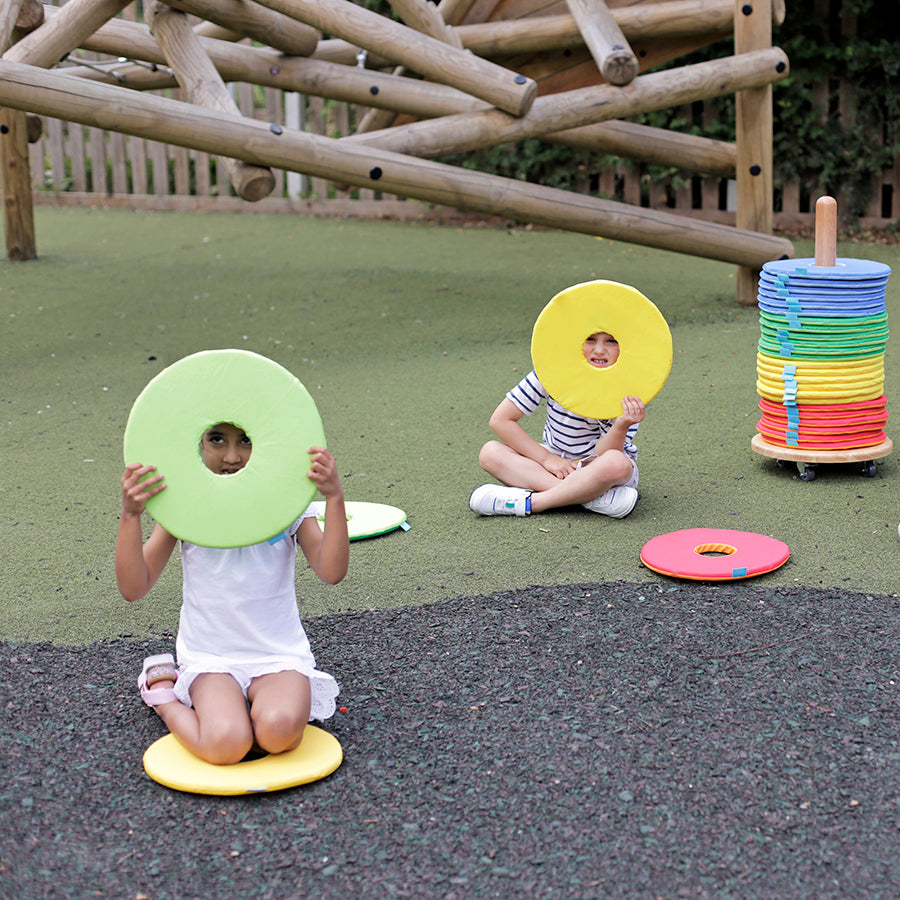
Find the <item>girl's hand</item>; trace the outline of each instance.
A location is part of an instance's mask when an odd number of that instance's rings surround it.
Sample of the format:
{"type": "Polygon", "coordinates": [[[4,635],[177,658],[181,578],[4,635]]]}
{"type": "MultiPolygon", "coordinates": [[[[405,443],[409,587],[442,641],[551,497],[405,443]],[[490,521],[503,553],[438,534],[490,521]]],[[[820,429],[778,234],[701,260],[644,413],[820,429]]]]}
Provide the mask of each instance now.
{"type": "Polygon", "coordinates": [[[160,474],[150,474],[156,472],[156,466],[145,466],[139,463],[134,463],[127,466],[121,478],[122,492],[122,515],[129,515],[140,516],[143,512],[147,501],[165,489],[164,476],[160,474]]]}
{"type": "Polygon", "coordinates": [[[622,405],[623,412],[619,419],[623,424],[629,427],[643,421],[645,413],[645,405],[638,397],[629,395],[623,398],[622,405]]]}
{"type": "Polygon", "coordinates": [[[314,446],[308,449],[311,459],[310,468],[307,475],[313,482],[319,491],[326,499],[333,496],[342,496],[343,491],[335,460],[326,448],[314,446]]]}
{"type": "Polygon", "coordinates": [[[565,479],[576,467],[576,463],[558,456],[550,454],[541,464],[544,469],[559,479],[565,479]]]}

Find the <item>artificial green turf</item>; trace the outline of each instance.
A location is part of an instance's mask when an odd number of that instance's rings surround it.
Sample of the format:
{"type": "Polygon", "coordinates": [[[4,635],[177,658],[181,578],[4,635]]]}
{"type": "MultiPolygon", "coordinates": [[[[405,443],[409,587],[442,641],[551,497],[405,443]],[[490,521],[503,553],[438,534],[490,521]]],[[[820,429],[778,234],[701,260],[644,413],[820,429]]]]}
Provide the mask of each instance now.
{"type": "MultiPolygon", "coordinates": [[[[586,236],[540,231],[246,215],[36,209],[39,260],[23,263],[0,262],[3,455],[0,467],[0,638],[82,644],[119,634],[152,635],[176,628],[181,574],[174,560],[150,597],[129,606],[117,593],[112,563],[118,513],[122,431],[132,402],[149,379],[169,363],[200,349],[239,347],[267,355],[293,371],[314,395],[344,479],[347,499],[395,504],[407,511],[411,530],[353,544],[350,575],[337,587],[320,586],[307,571],[298,576],[304,615],[414,604],[529,585],[614,580],[665,581],[640,565],[640,547],[656,534],[687,527],[720,527],[767,533],[787,541],[793,553],[787,566],[759,581],[894,594],[900,490],[896,459],[890,455],[871,480],[852,467],[827,466],[811,484],[749,449],[756,423],[755,358],[759,327],[757,310],[735,305],[733,266],[586,236]],[[577,510],[522,519],[478,517],[467,508],[468,494],[486,478],[477,465],[478,447],[491,437],[486,420],[507,389],[528,371],[530,331],[538,311],[559,289],[599,277],[633,285],[656,302],[671,325],[675,351],[671,378],[650,406],[638,440],[642,499],[632,516],[618,522],[577,510]]],[[[898,247],[841,243],[837,254],[899,264],[898,247]]],[[[900,375],[890,342],[886,358],[886,388],[890,410],[900,375]]],[[[900,305],[900,273],[888,285],[889,316],[900,305]]],[[[811,256],[811,242],[799,242],[796,256],[811,256]]],[[[528,424],[537,437],[543,414],[528,424]]]]}

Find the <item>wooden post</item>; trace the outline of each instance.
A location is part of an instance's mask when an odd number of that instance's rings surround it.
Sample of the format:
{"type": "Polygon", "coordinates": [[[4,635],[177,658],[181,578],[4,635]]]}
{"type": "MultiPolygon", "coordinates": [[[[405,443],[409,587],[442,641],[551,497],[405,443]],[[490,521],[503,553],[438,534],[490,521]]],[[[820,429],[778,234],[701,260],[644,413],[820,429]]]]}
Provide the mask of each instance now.
{"type": "Polygon", "coordinates": [[[834,267],[836,262],[837,220],[837,204],[835,199],[829,196],[823,196],[817,199],[815,214],[815,266],[834,267]]]}
{"type": "MultiPolygon", "coordinates": [[[[0,192],[3,202],[3,216],[7,258],[13,261],[32,259],[37,256],[27,141],[28,124],[25,112],[14,109],[0,108],[0,192]]],[[[19,22],[22,10],[22,0],[0,0],[0,53],[6,51],[13,39],[14,30],[19,22]]]]}
{"type": "Polygon", "coordinates": [[[639,69],[638,59],[630,47],[622,31],[607,6],[604,0],[567,0],[569,10],[578,25],[579,30],[602,75],[612,85],[624,85],[630,83],[638,73],[639,69]]]}
{"type": "Polygon", "coordinates": [[[537,84],[532,80],[481,58],[421,34],[399,23],[370,11],[347,0],[263,0],[262,4],[362,47],[373,50],[421,75],[444,84],[449,84],[513,115],[522,116],[529,110],[537,92],[537,84]]]}
{"type": "Polygon", "coordinates": [[[321,35],[317,30],[296,20],[253,2],[245,0],[166,0],[174,8],[206,20],[229,31],[251,38],[286,54],[298,56],[310,56],[315,50],[321,35]]]}
{"type": "MultiPolygon", "coordinates": [[[[51,67],[72,50],[86,37],[128,5],[131,0],[69,0],[53,18],[48,18],[9,49],[2,58],[34,66],[51,67]]],[[[26,122],[14,123],[9,121],[9,147],[17,147],[18,161],[14,170],[14,185],[4,185],[4,206],[13,203],[13,210],[7,209],[7,241],[10,258],[28,259],[36,256],[33,216],[33,202],[30,169],[27,148],[21,145],[28,128],[26,122]],[[19,235],[20,245],[10,246],[10,231],[19,235]]],[[[3,177],[11,177],[8,171],[3,177]]]]}
{"type": "Polygon", "coordinates": [[[787,58],[780,48],[763,50],[639,76],[628,86],[618,87],[603,84],[537,98],[527,116],[515,118],[494,109],[412,123],[376,132],[345,137],[341,142],[362,143],[414,156],[431,157],[469,151],[585,125],[731,93],[785,78],[788,72],[787,58]]]}
{"type": "MultiPolygon", "coordinates": [[[[203,51],[199,38],[193,30],[185,14],[161,2],[152,2],[145,10],[151,32],[158,42],[188,99],[197,105],[235,115],[240,115],[238,108],[213,64],[203,51]]],[[[271,194],[276,182],[270,168],[255,166],[239,160],[224,158],[224,165],[238,196],[251,202],[256,202],[271,194]]]]}
{"type": "Polygon", "coordinates": [[[72,91],[72,80],[59,73],[1,60],[0,65],[0,104],[167,143],[245,160],[254,164],[294,171],[462,209],[714,259],[750,266],[760,266],[765,260],[790,254],[790,241],[660,211],[640,208],[469,170],[283,128],[160,97],[84,80],[78,92],[72,91]]]}
{"type": "Polygon", "coordinates": [[[33,259],[37,256],[29,159],[27,145],[27,128],[26,113],[16,109],[0,108],[0,190],[2,195],[7,258],[14,261],[33,259]]]}
{"type": "MultiPolygon", "coordinates": [[[[736,226],[767,234],[772,234],[773,216],[773,120],[771,83],[737,91],[736,97],[736,138],[737,158],[736,173],[737,195],[736,226]]],[[[772,0],[735,0],[735,53],[740,55],[761,51],[771,46],[772,0]]],[[[757,304],[759,269],[739,267],[736,276],[736,294],[739,305],[749,306],[757,304]]]]}

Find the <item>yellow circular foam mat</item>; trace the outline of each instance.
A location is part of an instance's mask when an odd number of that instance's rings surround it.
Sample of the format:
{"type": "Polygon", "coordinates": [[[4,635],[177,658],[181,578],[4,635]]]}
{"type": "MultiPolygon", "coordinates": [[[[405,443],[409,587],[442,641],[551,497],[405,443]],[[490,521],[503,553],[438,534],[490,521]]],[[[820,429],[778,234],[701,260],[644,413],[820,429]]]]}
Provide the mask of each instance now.
{"type": "Polygon", "coordinates": [[[326,777],[339,767],[343,758],[341,745],[333,735],[312,725],[307,725],[300,746],[294,750],[275,755],[268,755],[231,765],[215,765],[199,759],[182,746],[173,735],[169,734],[155,741],[144,753],[143,766],[148,776],[156,782],[179,791],[202,794],[231,796],[274,791],[309,783],[326,777]]]}
{"type": "Polygon", "coordinates": [[[647,404],[663,386],[671,369],[673,352],[671,334],[665,319],[655,305],[635,288],[615,282],[599,280],[571,286],[553,297],[542,310],[534,326],[531,347],[533,365],[540,381],[554,399],[572,412],[589,418],[612,419],[621,414],[623,397],[633,394],[647,404]],[[600,368],[591,365],[584,357],[583,346],[586,339],[596,332],[605,332],[613,336],[619,344],[619,358],[612,366],[600,368]]]}

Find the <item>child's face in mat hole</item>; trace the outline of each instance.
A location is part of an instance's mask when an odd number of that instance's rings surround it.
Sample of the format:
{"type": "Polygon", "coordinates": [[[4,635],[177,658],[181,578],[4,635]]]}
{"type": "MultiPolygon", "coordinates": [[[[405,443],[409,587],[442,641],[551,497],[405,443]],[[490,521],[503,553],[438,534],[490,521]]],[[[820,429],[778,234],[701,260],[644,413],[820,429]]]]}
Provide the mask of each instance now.
{"type": "Polygon", "coordinates": [[[589,336],[583,344],[582,351],[585,358],[593,367],[605,367],[612,366],[617,360],[619,356],[619,344],[613,336],[606,332],[597,332],[589,336]]]}
{"type": "Polygon", "coordinates": [[[206,430],[201,439],[201,454],[205,465],[215,474],[224,475],[234,474],[246,466],[252,452],[252,443],[245,431],[234,424],[222,422],[206,430]]]}

